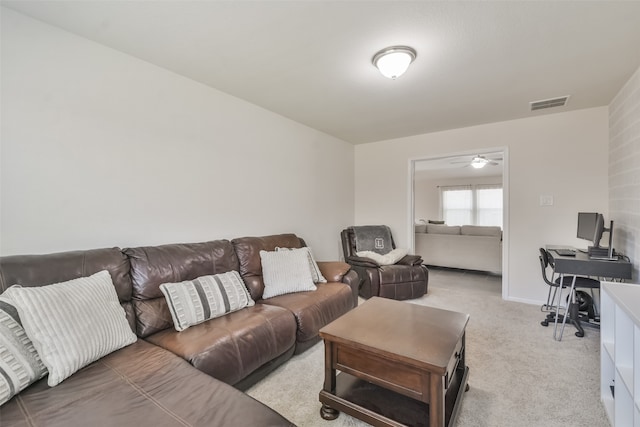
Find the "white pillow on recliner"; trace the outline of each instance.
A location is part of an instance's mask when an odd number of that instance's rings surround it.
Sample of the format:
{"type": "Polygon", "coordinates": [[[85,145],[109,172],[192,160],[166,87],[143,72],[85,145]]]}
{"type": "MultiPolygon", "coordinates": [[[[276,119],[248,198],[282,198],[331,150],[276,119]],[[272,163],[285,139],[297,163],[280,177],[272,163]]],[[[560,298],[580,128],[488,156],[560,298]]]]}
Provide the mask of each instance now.
{"type": "Polygon", "coordinates": [[[371,251],[364,251],[356,252],[356,256],[369,258],[376,262],[379,266],[388,265],[392,265],[394,264],[403,258],[408,254],[408,250],[396,248],[384,255],[381,255],[375,252],[371,251]]]}

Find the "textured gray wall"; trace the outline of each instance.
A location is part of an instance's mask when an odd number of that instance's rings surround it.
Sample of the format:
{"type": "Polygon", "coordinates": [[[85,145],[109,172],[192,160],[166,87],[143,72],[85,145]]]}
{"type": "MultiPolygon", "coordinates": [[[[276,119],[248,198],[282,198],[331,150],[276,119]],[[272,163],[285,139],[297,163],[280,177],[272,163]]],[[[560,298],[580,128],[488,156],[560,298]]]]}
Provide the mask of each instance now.
{"type": "Polygon", "coordinates": [[[610,137],[609,158],[609,206],[610,216],[614,223],[614,247],[619,251],[630,257],[634,265],[634,282],[640,281],[640,272],[639,268],[640,260],[640,69],[638,69],[613,100],[609,108],[609,133],[610,137]]]}

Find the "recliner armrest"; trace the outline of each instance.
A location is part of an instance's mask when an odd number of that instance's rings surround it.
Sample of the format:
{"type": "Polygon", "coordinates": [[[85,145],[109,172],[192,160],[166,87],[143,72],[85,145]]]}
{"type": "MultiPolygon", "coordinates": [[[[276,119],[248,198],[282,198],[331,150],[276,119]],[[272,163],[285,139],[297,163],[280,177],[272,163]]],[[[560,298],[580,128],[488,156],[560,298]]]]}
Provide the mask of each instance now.
{"type": "Polygon", "coordinates": [[[346,262],[354,266],[364,267],[377,268],[380,266],[373,260],[369,258],[365,257],[353,256],[349,256],[346,260],[346,262]]]}
{"type": "Polygon", "coordinates": [[[411,265],[409,266],[421,265],[423,261],[421,256],[419,255],[407,255],[404,257],[395,264],[400,265],[411,265]]]}

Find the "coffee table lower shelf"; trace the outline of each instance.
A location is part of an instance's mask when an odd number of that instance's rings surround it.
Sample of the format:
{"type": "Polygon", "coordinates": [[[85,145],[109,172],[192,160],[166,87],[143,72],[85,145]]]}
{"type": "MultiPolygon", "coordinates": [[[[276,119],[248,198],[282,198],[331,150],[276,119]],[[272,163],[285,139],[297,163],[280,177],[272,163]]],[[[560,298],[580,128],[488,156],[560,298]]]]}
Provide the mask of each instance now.
{"type": "MultiPolygon", "coordinates": [[[[336,389],[335,394],[322,390],[319,396],[320,402],[337,411],[341,411],[375,426],[403,427],[407,426],[418,427],[434,427],[429,425],[429,405],[342,372],[336,376],[336,389]]],[[[452,426],[455,421],[462,399],[462,395],[467,388],[468,367],[457,369],[451,384],[445,396],[445,426],[452,426]]]]}

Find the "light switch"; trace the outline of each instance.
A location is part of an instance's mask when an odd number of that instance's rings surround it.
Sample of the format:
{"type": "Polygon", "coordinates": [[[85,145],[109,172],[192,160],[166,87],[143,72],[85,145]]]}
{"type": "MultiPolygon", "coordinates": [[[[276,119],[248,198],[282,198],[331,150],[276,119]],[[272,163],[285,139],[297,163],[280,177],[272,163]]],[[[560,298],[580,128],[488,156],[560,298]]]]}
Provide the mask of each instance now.
{"type": "Polygon", "coordinates": [[[553,196],[551,195],[541,195],[540,198],[540,206],[552,206],[553,204],[553,196]]]}

